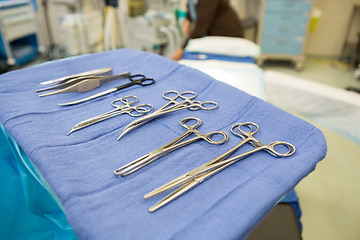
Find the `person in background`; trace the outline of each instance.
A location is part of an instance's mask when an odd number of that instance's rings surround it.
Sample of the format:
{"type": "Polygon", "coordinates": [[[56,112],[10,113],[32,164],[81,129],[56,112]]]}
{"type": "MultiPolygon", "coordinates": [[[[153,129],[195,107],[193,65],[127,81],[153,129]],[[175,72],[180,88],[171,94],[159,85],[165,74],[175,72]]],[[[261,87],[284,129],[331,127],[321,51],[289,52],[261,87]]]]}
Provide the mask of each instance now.
{"type": "Polygon", "coordinates": [[[186,19],[183,24],[182,28],[182,32],[187,36],[188,36],[183,45],[182,48],[178,49],[171,57],[171,59],[176,61],[181,59],[183,55],[184,49],[188,43],[189,39],[199,38],[207,36],[219,36],[238,37],[243,38],[243,29],[240,21],[236,13],[230,5],[228,0],[188,0],[188,10],[186,19]]]}

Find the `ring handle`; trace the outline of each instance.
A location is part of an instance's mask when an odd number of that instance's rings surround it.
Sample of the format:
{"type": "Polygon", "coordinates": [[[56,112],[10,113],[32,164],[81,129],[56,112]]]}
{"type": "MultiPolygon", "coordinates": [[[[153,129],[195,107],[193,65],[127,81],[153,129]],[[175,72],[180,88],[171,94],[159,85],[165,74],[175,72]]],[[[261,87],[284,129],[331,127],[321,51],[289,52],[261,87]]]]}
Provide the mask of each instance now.
{"type": "Polygon", "coordinates": [[[128,114],[131,116],[136,117],[141,116],[148,112],[150,112],[153,108],[153,106],[149,104],[142,104],[134,107],[130,107],[128,111],[128,114]]]}
{"type": "Polygon", "coordinates": [[[153,108],[154,107],[150,104],[141,104],[137,106],[136,105],[136,109],[140,112],[145,112],[143,113],[150,112],[153,108]]]}
{"type": "Polygon", "coordinates": [[[146,79],[145,75],[141,74],[137,74],[129,76],[129,79],[132,81],[138,81],[141,80],[139,81],[146,79]]]}
{"type": "Polygon", "coordinates": [[[218,107],[218,103],[213,101],[208,101],[202,102],[194,100],[189,106],[189,109],[193,111],[202,109],[205,110],[212,110],[218,107]],[[211,106],[206,106],[206,105],[210,105],[211,106]]]}
{"type": "Polygon", "coordinates": [[[296,150],[295,146],[287,142],[281,141],[274,141],[268,145],[264,146],[267,151],[273,155],[277,157],[285,157],[290,156],[294,154],[296,150]],[[280,152],[275,149],[276,146],[284,146],[287,148],[287,152],[283,153],[280,152]]]}
{"type": "Polygon", "coordinates": [[[138,101],[138,98],[136,96],[130,95],[131,96],[126,96],[122,98],[116,99],[111,102],[111,105],[116,108],[121,107],[124,105],[115,104],[115,103],[120,101],[121,102],[125,105],[129,105],[134,103],[138,101]]]}
{"type": "Polygon", "coordinates": [[[167,91],[166,91],[162,94],[163,98],[167,99],[168,100],[173,101],[179,97],[180,97],[180,93],[176,92],[178,91],[173,90],[169,90],[167,91]],[[171,96],[175,94],[175,96],[171,97],[171,96]]]}
{"type": "Polygon", "coordinates": [[[210,143],[211,144],[222,144],[228,141],[229,137],[229,136],[226,132],[222,131],[214,131],[209,133],[205,135],[204,136],[206,141],[210,143]],[[222,135],[223,137],[224,138],[218,141],[212,139],[213,135],[214,136],[217,135],[222,135]]]}
{"type": "Polygon", "coordinates": [[[185,91],[181,93],[180,96],[182,99],[186,100],[190,100],[196,97],[197,95],[195,92],[191,91],[185,91]]]}
{"type": "Polygon", "coordinates": [[[190,130],[191,129],[195,129],[199,127],[202,123],[201,119],[194,117],[187,117],[185,118],[180,121],[180,125],[190,130]],[[196,122],[196,123],[192,125],[189,125],[186,123],[192,120],[195,120],[196,122]]]}
{"type": "Polygon", "coordinates": [[[245,122],[243,123],[237,123],[232,126],[230,130],[231,130],[232,134],[236,135],[237,136],[244,137],[248,137],[252,136],[259,131],[259,127],[256,123],[250,122],[245,122]],[[241,129],[241,127],[245,127],[249,129],[249,131],[248,131],[241,129]],[[235,132],[234,129],[237,129],[238,132],[235,132]]]}
{"type": "Polygon", "coordinates": [[[138,81],[138,85],[139,84],[143,86],[146,86],[151,85],[155,83],[155,80],[152,78],[145,78],[143,79],[138,81]]]}

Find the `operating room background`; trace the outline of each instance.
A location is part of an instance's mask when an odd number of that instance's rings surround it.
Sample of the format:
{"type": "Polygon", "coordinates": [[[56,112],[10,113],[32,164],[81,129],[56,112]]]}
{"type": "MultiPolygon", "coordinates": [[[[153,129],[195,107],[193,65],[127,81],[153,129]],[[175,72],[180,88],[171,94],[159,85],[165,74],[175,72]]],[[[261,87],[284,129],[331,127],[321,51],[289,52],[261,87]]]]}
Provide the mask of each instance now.
{"type": "MultiPolygon", "coordinates": [[[[317,169],[301,182],[296,188],[303,214],[301,219],[303,226],[303,239],[307,240],[324,239],[360,239],[360,230],[357,225],[360,214],[360,193],[357,189],[360,178],[357,172],[360,167],[360,146],[353,141],[317,123],[313,122],[324,132],[328,145],[328,153],[325,159],[317,165],[317,169]]],[[[41,63],[49,59],[48,51],[53,51],[50,58],[65,57],[97,51],[109,50],[115,48],[128,47],[129,37],[139,32],[138,28],[128,29],[126,22],[127,15],[133,14],[137,16],[136,9],[141,13],[152,4],[156,9],[167,8],[166,12],[172,14],[175,5],[180,12],[185,9],[183,1],[149,1],[142,5],[142,1],[134,2],[132,9],[128,7],[130,0],[118,2],[118,6],[113,9],[107,9],[110,30],[116,22],[117,30],[116,36],[107,36],[116,42],[115,47],[109,42],[106,48],[100,41],[104,36],[102,21],[105,17],[105,5],[102,1],[88,0],[83,0],[82,7],[77,5],[77,1],[58,1],[48,1],[48,9],[44,9],[42,2],[38,1],[38,12],[37,19],[39,26],[39,43],[45,50],[39,57],[25,65],[16,67],[26,67],[41,63]],[[85,29],[71,27],[84,20],[80,15],[75,15],[80,11],[88,16],[86,21],[90,22],[85,29]],[[83,36],[85,31],[87,36],[79,39],[74,36],[83,36]],[[75,41],[80,48],[68,48],[74,46],[75,41]]],[[[263,71],[273,70],[319,83],[343,89],[350,86],[360,88],[360,81],[354,78],[354,66],[349,65],[346,58],[342,58],[344,43],[348,41],[353,43],[357,41],[356,31],[352,30],[349,36],[345,35],[349,24],[354,5],[360,5],[360,0],[344,0],[340,1],[324,0],[314,0],[311,7],[321,9],[322,14],[317,23],[315,29],[307,34],[305,49],[306,61],[304,67],[301,71],[294,69],[291,63],[286,61],[268,61],[262,67],[263,71]]],[[[251,8],[246,10],[243,4],[244,0],[231,0],[232,4],[243,20],[259,17],[257,11],[252,11],[255,0],[250,4],[251,8]]],[[[160,53],[162,42],[156,39],[153,41],[161,47],[143,46],[147,50],[160,53]]],[[[249,25],[245,36],[249,39],[255,41],[253,25],[249,25]]],[[[352,29],[360,29],[360,19],[356,18],[352,29]]],[[[166,20],[172,22],[175,18],[163,15],[166,20]]],[[[148,17],[155,17],[158,12],[152,11],[148,17]]]]}

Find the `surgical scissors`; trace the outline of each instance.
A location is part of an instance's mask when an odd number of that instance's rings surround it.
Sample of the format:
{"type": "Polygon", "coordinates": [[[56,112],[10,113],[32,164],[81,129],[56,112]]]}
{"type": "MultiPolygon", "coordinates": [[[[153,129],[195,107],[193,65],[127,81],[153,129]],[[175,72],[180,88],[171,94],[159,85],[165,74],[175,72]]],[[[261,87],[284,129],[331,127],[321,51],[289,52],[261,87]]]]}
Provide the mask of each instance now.
{"type": "MultiPolygon", "coordinates": [[[[60,104],[57,104],[63,106],[72,105],[80,103],[91,100],[116,91],[135,85],[147,86],[152,84],[155,83],[155,80],[151,78],[147,78],[145,75],[141,74],[130,75],[130,72],[127,76],[130,80],[130,82],[126,84],[121,85],[117,87],[109,89],[104,91],[85,98],[72,102],[60,104]]],[[[96,77],[93,78],[102,79],[106,79],[106,77],[100,76],[96,77]]],[[[109,78],[111,77],[110,75],[109,78]]]]}
{"type": "Polygon", "coordinates": [[[194,117],[188,117],[180,120],[180,125],[188,130],[183,134],[174,140],[167,144],[133,161],[114,171],[115,174],[120,175],[124,177],[134,172],[167,154],[175,150],[185,146],[199,140],[204,140],[211,144],[222,144],[226,142],[229,137],[227,133],[223,131],[214,131],[206,134],[202,134],[196,129],[201,125],[202,121],[198,118],[194,117]],[[223,136],[223,140],[217,141],[210,138],[217,134],[223,136]],[[190,139],[182,141],[187,137],[194,133],[196,136],[190,139]],[[196,123],[192,125],[186,124],[193,119],[196,123]]]}
{"type": "Polygon", "coordinates": [[[152,105],[148,104],[141,104],[136,106],[132,106],[130,105],[138,101],[138,98],[135,96],[127,96],[122,98],[116,99],[110,103],[115,109],[100,115],[91,118],[81,122],[75,125],[72,129],[67,135],[69,135],[73,132],[81,129],[96,123],[121,114],[126,113],[130,115],[130,116],[137,117],[142,115],[152,110],[152,105]],[[121,104],[116,104],[117,102],[121,102],[121,104]]]}
{"type": "Polygon", "coordinates": [[[152,212],[163,206],[196,186],[225,168],[250,155],[256,152],[263,150],[276,157],[288,157],[295,153],[295,148],[291,143],[280,141],[274,141],[267,145],[263,144],[252,135],[258,132],[259,128],[257,124],[250,122],[243,123],[237,123],[231,127],[231,131],[233,134],[242,138],[240,143],[228,151],[216,158],[186,173],[164,185],[152,191],[144,196],[146,199],[181,185],[183,185],[167,196],[148,210],[152,212]],[[230,158],[227,158],[246,143],[251,143],[255,148],[249,151],[230,158]],[[281,145],[287,147],[287,152],[281,153],[274,148],[281,145]],[[249,128],[249,131],[242,130],[241,127],[249,128]],[[234,128],[238,130],[238,132],[234,132],[234,128]]]}
{"type": "Polygon", "coordinates": [[[201,109],[206,110],[212,110],[218,107],[217,103],[213,101],[207,101],[201,102],[196,100],[192,100],[198,95],[192,91],[186,91],[179,93],[174,90],[169,90],[163,93],[163,97],[169,101],[169,102],[157,110],[152,113],[138,119],[134,121],[129,124],[124,128],[122,133],[117,140],[121,140],[119,139],[128,132],[156,118],[165,114],[187,108],[191,110],[197,110],[201,109]],[[184,99],[180,102],[175,100],[180,99],[184,99]]]}
{"type": "Polygon", "coordinates": [[[131,76],[130,72],[125,72],[120,74],[114,75],[87,75],[83,76],[75,77],[63,82],[61,82],[54,86],[37,90],[36,89],[36,93],[42,92],[50,90],[60,89],[61,90],[54,91],[47,93],[39,95],[39,97],[43,97],[57,94],[61,93],[74,92],[86,92],[94,89],[102,85],[111,81],[116,80],[120,78],[127,78],[131,76]]]}

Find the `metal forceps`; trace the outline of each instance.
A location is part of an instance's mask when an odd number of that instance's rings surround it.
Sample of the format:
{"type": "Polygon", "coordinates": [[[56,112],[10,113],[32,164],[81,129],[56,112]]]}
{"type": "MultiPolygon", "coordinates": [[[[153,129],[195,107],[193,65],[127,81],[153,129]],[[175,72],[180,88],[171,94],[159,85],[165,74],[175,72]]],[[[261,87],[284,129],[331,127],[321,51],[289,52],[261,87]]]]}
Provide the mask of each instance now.
{"type": "Polygon", "coordinates": [[[51,87],[36,90],[36,93],[43,92],[51,90],[57,90],[48,93],[40,94],[39,97],[43,97],[53,95],[60,93],[75,92],[87,92],[96,88],[104,84],[120,78],[126,78],[130,76],[130,72],[125,72],[120,74],[114,75],[101,75],[106,73],[107,74],[112,73],[112,68],[107,68],[105,69],[99,69],[97,73],[93,70],[94,74],[90,75],[85,75],[71,78],[68,80],[61,81],[55,85],[51,87]],[[107,72],[104,71],[107,69],[107,72]]]}
{"type": "Polygon", "coordinates": [[[56,79],[43,82],[39,83],[42,85],[52,85],[59,84],[70,81],[70,80],[82,77],[93,75],[108,75],[112,74],[112,72],[113,68],[109,67],[108,68],[104,68],[88,71],[76,74],[63,77],[56,79]]]}
{"type": "Polygon", "coordinates": [[[232,126],[231,131],[234,135],[241,137],[242,141],[237,145],[228,151],[216,158],[186,173],[164,185],[152,191],[144,196],[146,199],[178,186],[181,186],[148,210],[152,212],[163,206],[196,186],[225,168],[250,155],[256,152],[263,150],[276,157],[288,157],[295,153],[295,148],[291,143],[280,141],[274,141],[267,145],[263,144],[252,135],[258,132],[259,128],[255,123],[249,122],[239,123],[232,126]],[[251,143],[255,148],[249,151],[230,158],[227,158],[238,149],[246,143],[251,143]],[[281,145],[287,147],[287,152],[283,153],[276,150],[275,147],[281,145]],[[245,127],[249,129],[249,131],[242,130],[241,127],[245,127]],[[239,132],[234,132],[235,128],[239,132]]]}
{"type": "Polygon", "coordinates": [[[206,134],[202,134],[196,129],[201,125],[202,121],[198,118],[194,117],[188,117],[180,120],[180,125],[188,130],[183,134],[174,140],[167,144],[149,153],[144,156],[139,158],[128,164],[127,164],[120,168],[114,171],[115,174],[120,175],[124,177],[134,172],[156,160],[169,153],[175,150],[185,146],[199,140],[204,140],[211,144],[222,144],[226,142],[229,137],[227,133],[223,131],[214,131],[206,134]],[[219,141],[216,141],[210,138],[217,134],[222,136],[224,138],[219,141]],[[183,141],[186,137],[194,133],[196,136],[190,139],[183,141]],[[194,120],[197,122],[193,125],[188,125],[187,123],[192,120],[194,120]]]}
{"type": "Polygon", "coordinates": [[[174,90],[170,90],[163,93],[163,97],[169,101],[169,102],[154,112],[138,119],[133,121],[124,128],[122,133],[117,140],[121,140],[119,139],[128,132],[164,114],[176,111],[187,108],[191,110],[201,110],[199,109],[208,110],[212,110],[218,107],[217,103],[213,101],[206,101],[202,102],[193,100],[197,95],[194,91],[186,91],[179,93],[174,90]],[[178,99],[184,99],[180,102],[176,101],[178,99]]]}
{"type": "MultiPolygon", "coordinates": [[[[119,86],[114,88],[109,89],[104,91],[85,98],[75,101],[67,103],[57,104],[64,106],[77,104],[91,100],[119,90],[135,85],[147,86],[152,84],[155,83],[155,80],[151,78],[147,78],[145,75],[141,74],[130,75],[129,71],[126,75],[123,75],[130,79],[130,82],[119,86]]],[[[105,80],[108,78],[112,78],[112,76],[95,76],[97,77],[92,77],[101,80],[105,80]]],[[[120,76],[121,74],[119,75],[112,75],[115,76],[120,76]]]]}
{"type": "Polygon", "coordinates": [[[130,106],[134,103],[138,101],[138,98],[135,96],[127,96],[122,98],[116,99],[110,103],[115,109],[105,113],[86,120],[79,123],[75,125],[72,129],[67,135],[69,135],[73,132],[81,129],[96,123],[121,114],[127,113],[131,116],[136,117],[140,116],[152,110],[152,105],[148,104],[142,104],[135,106],[130,106]],[[117,104],[117,102],[121,102],[121,104],[117,104]]]}

